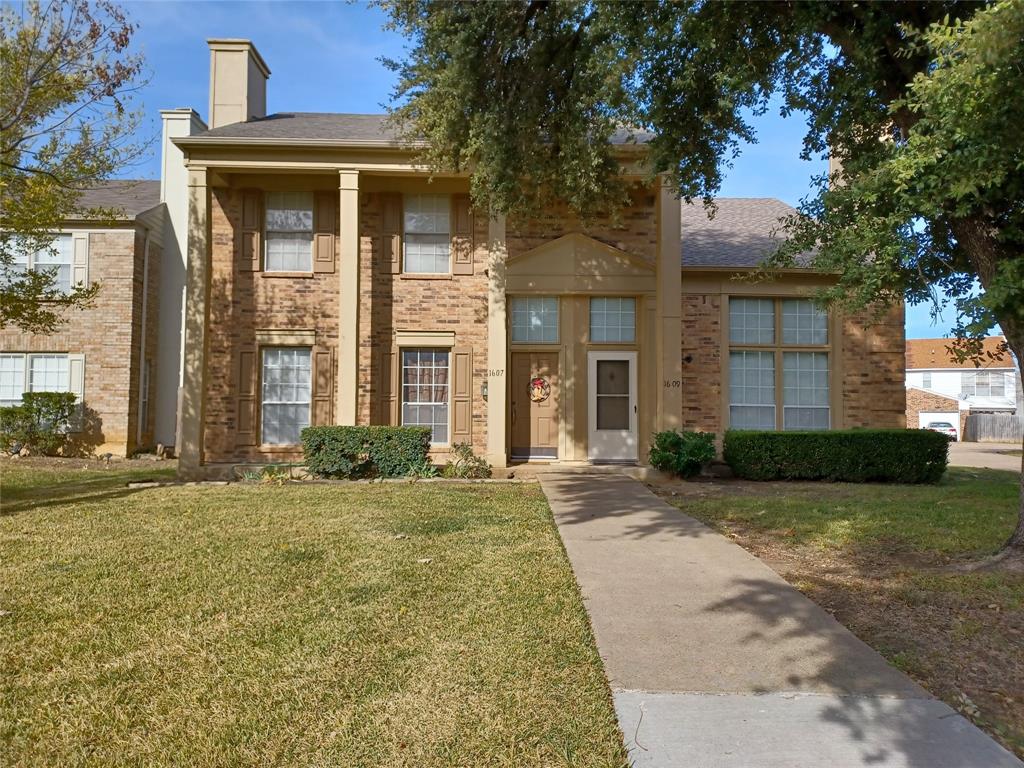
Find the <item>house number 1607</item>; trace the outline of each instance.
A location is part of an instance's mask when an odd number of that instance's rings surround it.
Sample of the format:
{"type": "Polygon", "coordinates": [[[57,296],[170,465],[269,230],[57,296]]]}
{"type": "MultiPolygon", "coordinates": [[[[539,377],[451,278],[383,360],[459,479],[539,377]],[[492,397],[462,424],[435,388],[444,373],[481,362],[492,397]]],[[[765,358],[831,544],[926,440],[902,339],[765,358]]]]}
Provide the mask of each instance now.
{"type": "Polygon", "coordinates": [[[504,373],[504,369],[488,369],[487,373],[488,377],[501,377],[504,373]]]}
{"type": "Polygon", "coordinates": [[[677,388],[681,387],[681,380],[664,380],[663,384],[664,388],[677,388]]]}

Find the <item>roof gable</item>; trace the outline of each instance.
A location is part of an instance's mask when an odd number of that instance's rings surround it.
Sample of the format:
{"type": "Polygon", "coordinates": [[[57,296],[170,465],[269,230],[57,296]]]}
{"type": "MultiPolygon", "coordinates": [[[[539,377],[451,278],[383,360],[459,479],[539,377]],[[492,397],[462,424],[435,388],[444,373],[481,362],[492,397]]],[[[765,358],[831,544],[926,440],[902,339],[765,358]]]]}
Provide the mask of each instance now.
{"type": "Polygon", "coordinates": [[[926,339],[907,339],[906,344],[906,366],[907,370],[924,369],[966,369],[973,370],[977,368],[1012,368],[1014,364],[1011,355],[1004,350],[1005,339],[1001,336],[985,337],[982,346],[982,354],[986,359],[980,366],[976,366],[972,360],[958,361],[949,353],[948,348],[954,340],[948,338],[926,339]]]}

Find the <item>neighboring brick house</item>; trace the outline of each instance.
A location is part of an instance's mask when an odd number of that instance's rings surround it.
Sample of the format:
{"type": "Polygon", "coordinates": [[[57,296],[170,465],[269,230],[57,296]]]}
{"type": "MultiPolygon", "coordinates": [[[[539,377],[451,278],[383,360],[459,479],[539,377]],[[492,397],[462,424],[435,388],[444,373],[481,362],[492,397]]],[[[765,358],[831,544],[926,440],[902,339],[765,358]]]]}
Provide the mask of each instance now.
{"type": "Polygon", "coordinates": [[[946,421],[957,427],[958,439],[963,439],[968,416],[973,413],[1016,413],[1019,406],[1020,375],[1002,336],[984,338],[981,361],[977,366],[973,360],[958,361],[950,352],[951,338],[907,340],[905,356],[905,383],[907,390],[907,425],[912,428],[923,427],[934,421],[946,421]]]}
{"type": "Polygon", "coordinates": [[[683,427],[721,432],[730,427],[782,429],[904,426],[902,306],[879,325],[820,312],[807,297],[832,278],[803,269],[788,270],[770,282],[743,281],[772,246],[772,231],[790,208],[772,199],[719,199],[717,217],[709,222],[701,209],[681,205],[662,178],[651,183],[643,169],[645,135],[612,138],[631,183],[631,201],[618,220],[581,223],[560,207],[527,222],[471,210],[466,176],[429,176],[390,131],[383,116],[295,113],[265,115],[267,66],[248,40],[211,40],[210,128],[188,110],[189,129],[165,138],[165,159],[180,150],[185,171],[173,184],[165,175],[165,201],[182,209],[176,246],[188,260],[179,449],[183,477],[224,474],[237,464],[300,459],[299,433],[306,424],[418,424],[431,427],[438,459],[456,442],[469,442],[494,465],[527,459],[571,463],[644,461],[654,431],[683,427]]]}
{"type": "Polygon", "coordinates": [[[56,236],[55,253],[47,251],[31,258],[21,268],[56,268],[56,281],[68,289],[74,284],[100,282],[100,292],[90,308],[67,310],[66,323],[51,335],[24,333],[15,328],[0,329],[0,406],[20,402],[23,391],[73,391],[83,404],[83,417],[73,438],[81,450],[124,456],[153,445],[152,399],[154,388],[159,306],[159,281],[164,221],[158,181],[112,181],[85,192],[80,202],[81,209],[116,209],[122,213],[115,221],[68,220],[56,236]]]}

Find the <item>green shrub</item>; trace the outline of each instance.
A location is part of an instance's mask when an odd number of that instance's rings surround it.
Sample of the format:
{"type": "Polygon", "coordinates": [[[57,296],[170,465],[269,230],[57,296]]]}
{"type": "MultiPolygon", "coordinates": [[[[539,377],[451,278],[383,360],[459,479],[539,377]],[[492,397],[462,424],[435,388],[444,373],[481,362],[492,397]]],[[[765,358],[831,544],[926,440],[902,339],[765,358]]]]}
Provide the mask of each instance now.
{"type": "Polygon", "coordinates": [[[947,466],[949,440],[942,434],[925,430],[855,430],[811,432],[730,431],[725,434],[723,457],[737,477],[755,480],[819,480],[857,482],[935,483],[940,480],[947,466]]]}
{"type": "Polygon", "coordinates": [[[0,409],[0,444],[4,451],[10,452],[17,443],[32,453],[50,456],[69,453],[70,445],[69,433],[77,416],[76,394],[63,392],[28,392],[23,394],[21,404],[0,409]]]}
{"type": "Polygon", "coordinates": [[[716,454],[714,444],[715,435],[711,433],[678,430],[657,432],[654,436],[654,443],[650,450],[649,460],[652,467],[686,478],[696,476],[704,464],[714,459],[716,454]]]}
{"type": "Polygon", "coordinates": [[[443,477],[467,479],[481,479],[491,477],[492,471],[491,467],[485,458],[474,455],[472,447],[469,443],[457,443],[452,446],[451,453],[454,458],[450,459],[442,471],[443,477]]]}
{"type": "Polygon", "coordinates": [[[319,477],[351,479],[366,477],[401,477],[411,474],[426,462],[430,443],[430,429],[424,427],[358,426],[321,426],[305,428],[301,435],[305,462],[310,472],[319,477]]]}

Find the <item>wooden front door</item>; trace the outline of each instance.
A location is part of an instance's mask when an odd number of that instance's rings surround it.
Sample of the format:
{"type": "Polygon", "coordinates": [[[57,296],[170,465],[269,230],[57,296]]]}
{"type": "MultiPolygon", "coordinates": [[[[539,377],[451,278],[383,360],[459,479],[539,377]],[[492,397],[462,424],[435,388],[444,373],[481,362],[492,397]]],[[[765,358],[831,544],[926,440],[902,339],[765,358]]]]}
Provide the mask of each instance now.
{"type": "Polygon", "coordinates": [[[511,453],[513,458],[532,459],[542,458],[551,459],[558,457],[559,424],[558,405],[559,388],[558,353],[518,352],[512,354],[511,379],[511,453]]]}

